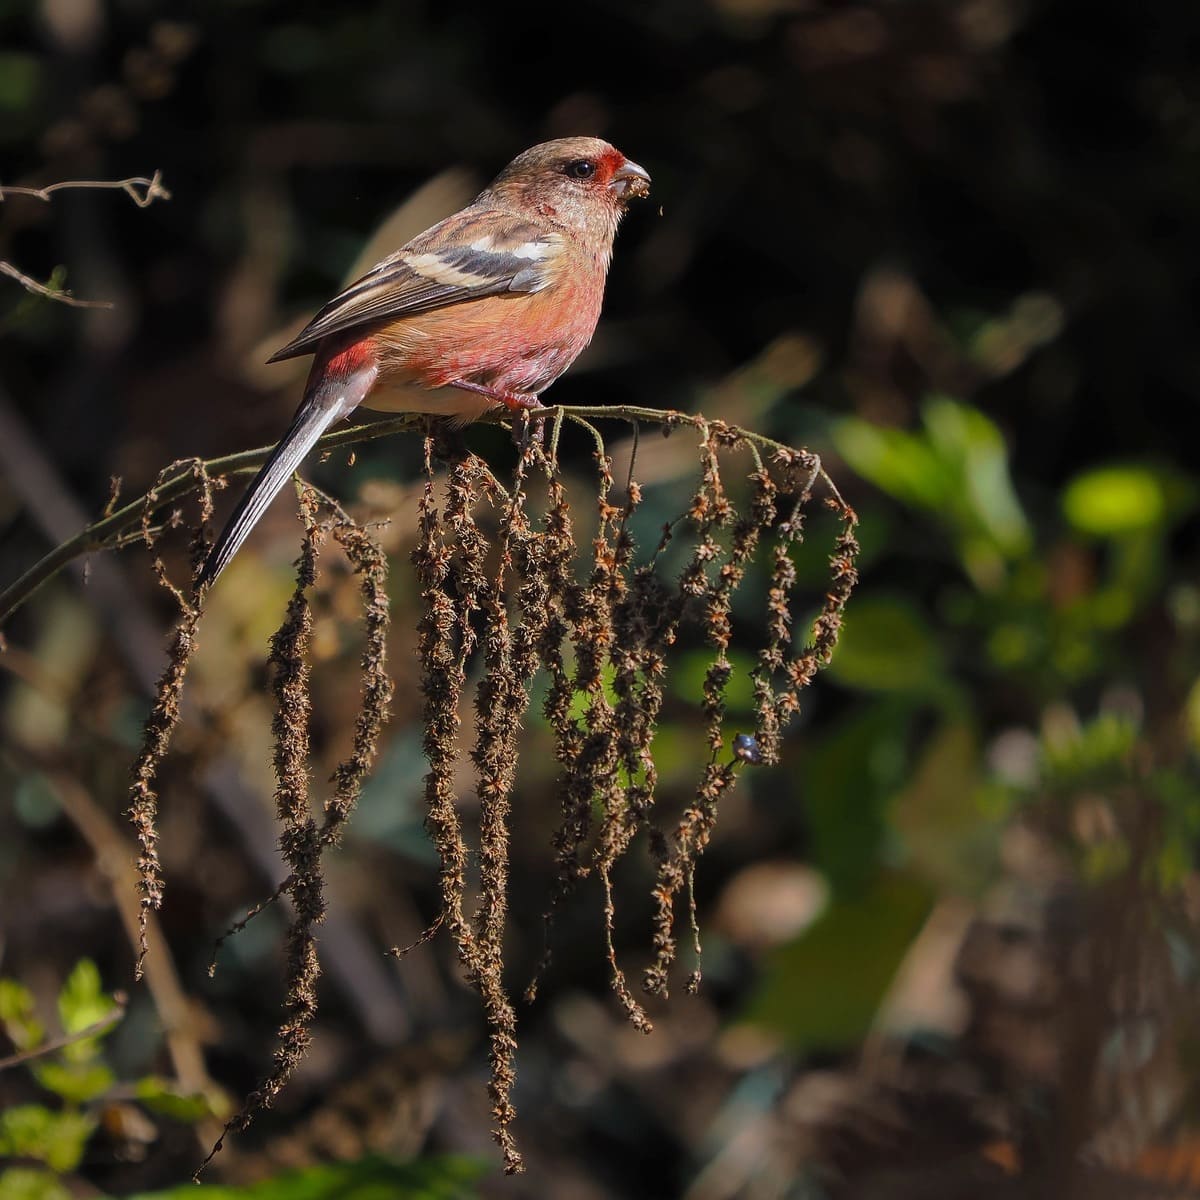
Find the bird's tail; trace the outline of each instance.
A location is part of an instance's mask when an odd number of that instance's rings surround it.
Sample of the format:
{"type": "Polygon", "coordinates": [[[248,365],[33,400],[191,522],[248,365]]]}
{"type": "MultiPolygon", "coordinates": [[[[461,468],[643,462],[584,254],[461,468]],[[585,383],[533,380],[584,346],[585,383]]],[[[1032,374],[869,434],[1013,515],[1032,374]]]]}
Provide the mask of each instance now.
{"type": "Polygon", "coordinates": [[[198,588],[210,585],[233,558],[269,505],[326,429],[357,406],[374,380],[374,371],[368,377],[310,379],[308,391],[290,426],[246,491],[208,556],[197,581],[198,588]]]}

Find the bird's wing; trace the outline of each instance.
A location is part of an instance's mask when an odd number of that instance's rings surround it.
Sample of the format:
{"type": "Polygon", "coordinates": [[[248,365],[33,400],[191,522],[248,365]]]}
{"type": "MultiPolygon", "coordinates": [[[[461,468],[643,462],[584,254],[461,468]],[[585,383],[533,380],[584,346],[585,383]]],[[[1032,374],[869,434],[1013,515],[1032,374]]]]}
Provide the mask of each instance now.
{"type": "Polygon", "coordinates": [[[323,307],[302,332],[267,361],[274,362],[312,352],[321,339],[362,326],[403,317],[490,295],[538,292],[552,281],[556,261],[564,249],[562,235],[499,211],[467,209],[434,226],[385,259],[323,307]]]}

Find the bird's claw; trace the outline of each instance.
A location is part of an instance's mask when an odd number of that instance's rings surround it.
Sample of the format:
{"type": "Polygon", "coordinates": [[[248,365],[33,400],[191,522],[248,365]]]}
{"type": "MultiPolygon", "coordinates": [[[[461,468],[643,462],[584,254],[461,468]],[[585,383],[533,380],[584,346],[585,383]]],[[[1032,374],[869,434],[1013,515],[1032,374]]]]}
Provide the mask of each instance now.
{"type": "Polygon", "coordinates": [[[533,445],[544,446],[545,432],[545,421],[537,412],[544,407],[539,404],[534,408],[526,408],[514,413],[512,429],[514,443],[523,452],[533,445]]]}
{"type": "Polygon", "coordinates": [[[520,393],[502,393],[499,398],[512,414],[512,431],[514,443],[523,451],[533,444],[544,445],[544,422],[538,415],[544,408],[537,396],[520,393]]]}

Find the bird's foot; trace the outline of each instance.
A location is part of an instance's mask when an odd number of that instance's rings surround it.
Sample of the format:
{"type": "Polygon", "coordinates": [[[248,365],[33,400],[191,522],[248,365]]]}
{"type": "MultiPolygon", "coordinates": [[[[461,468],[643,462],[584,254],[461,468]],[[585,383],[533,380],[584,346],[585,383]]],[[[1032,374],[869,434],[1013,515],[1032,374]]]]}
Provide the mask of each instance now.
{"type": "Polygon", "coordinates": [[[525,409],[514,415],[512,430],[514,443],[523,453],[532,446],[544,446],[545,438],[545,421],[536,413],[544,407],[539,404],[535,410],[525,409]]]}
{"type": "Polygon", "coordinates": [[[544,408],[537,396],[519,393],[499,393],[500,401],[514,414],[527,413],[544,408]]]}
{"type": "Polygon", "coordinates": [[[544,423],[534,415],[545,408],[536,395],[494,389],[472,382],[459,380],[453,386],[489,397],[506,407],[513,416],[513,440],[522,450],[534,442],[541,445],[544,440],[544,423]]]}
{"type": "Polygon", "coordinates": [[[545,430],[544,420],[537,415],[545,409],[536,396],[517,393],[504,393],[501,400],[513,415],[512,432],[514,443],[523,453],[532,445],[544,446],[545,430]]]}
{"type": "Polygon", "coordinates": [[[514,414],[544,408],[536,395],[501,390],[464,380],[457,380],[452,386],[488,397],[507,408],[514,414]]]}

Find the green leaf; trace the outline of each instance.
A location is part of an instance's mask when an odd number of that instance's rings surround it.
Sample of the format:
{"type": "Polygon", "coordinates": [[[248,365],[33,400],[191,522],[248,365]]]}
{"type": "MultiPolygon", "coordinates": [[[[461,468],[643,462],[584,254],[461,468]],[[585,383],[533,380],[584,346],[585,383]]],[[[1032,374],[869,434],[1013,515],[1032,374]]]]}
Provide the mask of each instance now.
{"type": "Polygon", "coordinates": [[[885,874],[877,877],[868,891],[858,897],[835,902],[802,937],[772,953],[763,982],[744,1014],[745,1021],[772,1028],[799,1051],[810,1049],[841,1050],[857,1046],[868,1031],[895,972],[929,911],[931,896],[924,884],[907,875],[885,874]]]}
{"type": "Polygon", "coordinates": [[[1090,536],[1116,538],[1160,528],[1176,516],[1194,506],[1196,495],[1195,485],[1168,472],[1143,466],[1118,464],[1091,469],[1074,478],[1063,493],[1062,505],[1066,517],[1077,530],[1090,536]]]}
{"type": "Polygon", "coordinates": [[[886,834],[884,811],[888,801],[902,785],[908,769],[907,743],[915,707],[904,698],[892,697],[855,707],[853,714],[828,731],[805,756],[802,797],[806,825],[810,834],[812,863],[828,878],[835,896],[862,891],[877,866],[886,834]]]}
{"type": "Polygon", "coordinates": [[[1053,736],[1045,735],[1041,742],[1042,777],[1049,786],[1064,789],[1076,788],[1091,784],[1107,785],[1129,778],[1138,737],[1138,726],[1129,716],[1117,713],[1104,713],[1079,728],[1071,728],[1053,736]]]}
{"type": "Polygon", "coordinates": [[[903,596],[877,594],[857,598],[845,614],[842,635],[829,669],[832,676],[844,685],[872,692],[899,692],[923,694],[943,694],[949,686],[941,647],[915,604],[903,596]]]}
{"type": "Polygon", "coordinates": [[[1006,561],[1019,559],[1028,552],[1032,540],[1029,527],[1009,475],[1007,447],[998,426],[978,410],[943,397],[931,397],[922,408],[924,430],[917,432],[877,427],[857,418],[846,418],[832,426],[831,435],[835,447],[853,469],[900,502],[930,512],[952,537],[964,568],[978,587],[991,590],[1003,580],[1006,561]]]}
{"type": "Polygon", "coordinates": [[[931,439],[943,460],[955,466],[957,519],[961,534],[982,533],[1000,550],[1009,556],[1021,555],[1030,545],[1029,527],[1009,476],[1007,446],[999,428],[979,410],[943,397],[933,397],[923,406],[922,414],[931,439]]]}
{"type": "Polygon", "coordinates": [[[981,809],[982,764],[978,738],[970,722],[956,718],[947,721],[927,742],[908,784],[893,800],[889,812],[892,826],[900,836],[906,863],[937,887],[973,897],[991,883],[998,847],[999,823],[986,820],[981,809]]]}
{"type": "Polygon", "coordinates": [[[291,1172],[245,1187],[187,1184],[166,1191],[138,1194],[128,1200],[252,1200],[470,1200],[479,1194],[471,1185],[485,1174],[486,1167],[477,1161],[455,1157],[430,1158],[408,1163],[396,1163],[378,1156],[353,1163],[328,1164],[291,1172]]]}
{"type": "Polygon", "coordinates": [[[78,1033],[102,1021],[113,1012],[114,1003],[111,997],[102,991],[100,972],[93,961],[85,958],[76,964],[58,996],[58,1008],[64,1031],[70,1034],[78,1033]]]}
{"type": "MultiPolygon", "coordinates": [[[[692,650],[681,655],[678,664],[669,677],[671,692],[684,702],[695,704],[702,695],[706,675],[714,660],[712,650],[692,650]]],[[[725,704],[730,716],[750,714],[753,710],[754,700],[753,683],[750,674],[756,662],[749,653],[730,650],[726,656],[733,669],[725,689],[725,704]]]]}
{"type": "Polygon", "coordinates": [[[84,1104],[107,1093],[116,1084],[116,1076],[110,1068],[100,1062],[76,1063],[49,1059],[31,1064],[31,1070],[39,1085],[57,1095],[70,1104],[79,1105],[84,1104]]]}
{"type": "Polygon", "coordinates": [[[184,1094],[173,1088],[169,1080],[154,1076],[148,1076],[137,1080],[134,1091],[136,1099],[150,1110],[184,1123],[193,1123],[213,1114],[212,1105],[203,1094],[184,1094]]]}
{"type": "Polygon", "coordinates": [[[8,1037],[20,1052],[35,1048],[41,1044],[45,1037],[44,1027],[34,1017],[34,1002],[32,994],[25,986],[12,979],[0,979],[0,1020],[8,1037]]]}
{"type": "Polygon", "coordinates": [[[835,423],[830,432],[836,450],[854,470],[882,491],[911,506],[935,510],[942,508],[954,490],[954,477],[946,464],[940,461],[925,437],[903,430],[877,426],[859,418],[847,417],[835,423]]]}
{"type": "Polygon", "coordinates": [[[74,1170],[81,1160],[84,1148],[95,1127],[94,1118],[80,1112],[54,1112],[40,1105],[10,1106],[0,1113],[0,1157],[14,1157],[33,1158],[62,1173],[74,1170]]]}
{"type": "Polygon", "coordinates": [[[0,1171],[0,1196],[5,1200],[72,1200],[71,1195],[61,1183],[55,1174],[41,1169],[20,1167],[0,1171]]]}

